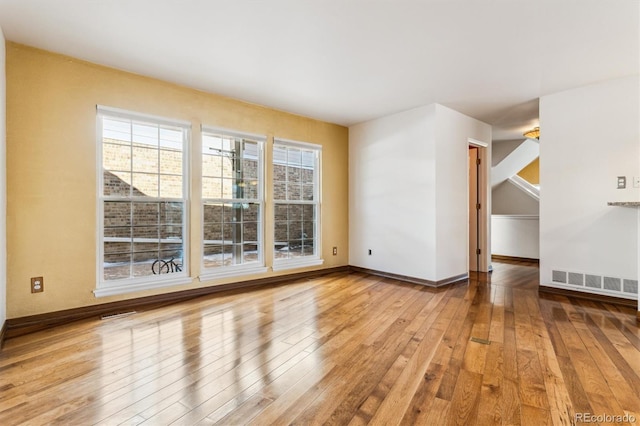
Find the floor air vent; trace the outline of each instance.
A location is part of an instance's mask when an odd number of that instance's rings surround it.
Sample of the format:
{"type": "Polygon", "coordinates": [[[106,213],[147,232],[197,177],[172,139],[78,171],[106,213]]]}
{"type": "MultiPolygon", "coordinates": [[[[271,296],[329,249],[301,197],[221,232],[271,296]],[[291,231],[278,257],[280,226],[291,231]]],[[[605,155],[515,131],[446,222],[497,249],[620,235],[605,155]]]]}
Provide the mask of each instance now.
{"type": "Polygon", "coordinates": [[[136,311],[130,311],[128,312],[114,313],[101,315],[101,319],[103,320],[119,318],[131,315],[136,313],[136,311]]]}

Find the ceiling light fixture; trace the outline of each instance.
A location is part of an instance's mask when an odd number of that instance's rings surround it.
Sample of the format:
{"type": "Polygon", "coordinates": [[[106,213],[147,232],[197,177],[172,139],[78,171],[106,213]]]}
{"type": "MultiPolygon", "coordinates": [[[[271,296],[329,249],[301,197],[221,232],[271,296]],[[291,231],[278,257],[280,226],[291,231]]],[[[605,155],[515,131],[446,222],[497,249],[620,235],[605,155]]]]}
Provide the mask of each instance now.
{"type": "Polygon", "coordinates": [[[534,128],[530,130],[525,132],[523,135],[524,136],[531,139],[536,138],[534,139],[539,139],[540,132],[540,128],[538,127],[534,127],[534,128]]]}

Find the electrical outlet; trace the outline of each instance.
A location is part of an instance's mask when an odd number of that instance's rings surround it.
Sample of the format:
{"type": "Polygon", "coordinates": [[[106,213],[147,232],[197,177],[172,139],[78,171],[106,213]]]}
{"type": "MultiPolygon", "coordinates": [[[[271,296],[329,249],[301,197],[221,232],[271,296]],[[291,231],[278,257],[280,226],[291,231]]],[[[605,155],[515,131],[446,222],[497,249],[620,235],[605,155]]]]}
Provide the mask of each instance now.
{"type": "Polygon", "coordinates": [[[43,277],[32,277],[31,280],[31,293],[36,293],[43,292],[44,290],[44,284],[43,277]]]}
{"type": "Polygon", "coordinates": [[[624,176],[618,176],[617,179],[617,189],[625,189],[626,187],[626,177],[624,176]]]}
{"type": "Polygon", "coordinates": [[[333,254],[335,257],[338,253],[338,249],[337,247],[333,247],[333,254]]]}

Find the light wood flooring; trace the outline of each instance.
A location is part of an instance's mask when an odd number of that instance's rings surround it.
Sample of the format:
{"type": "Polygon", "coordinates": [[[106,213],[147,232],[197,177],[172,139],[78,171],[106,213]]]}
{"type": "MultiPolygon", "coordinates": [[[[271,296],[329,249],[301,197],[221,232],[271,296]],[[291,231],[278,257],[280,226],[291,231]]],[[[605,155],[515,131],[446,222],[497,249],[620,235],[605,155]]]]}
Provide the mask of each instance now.
{"type": "Polygon", "coordinates": [[[118,318],[84,321],[7,340],[0,356],[0,424],[120,425],[267,424],[412,424],[423,425],[576,424],[576,414],[634,416],[640,424],[640,332],[633,309],[553,295],[538,295],[538,268],[534,264],[495,262],[495,272],[438,290],[360,273],[330,275],[249,291],[210,296],[118,318]]]}

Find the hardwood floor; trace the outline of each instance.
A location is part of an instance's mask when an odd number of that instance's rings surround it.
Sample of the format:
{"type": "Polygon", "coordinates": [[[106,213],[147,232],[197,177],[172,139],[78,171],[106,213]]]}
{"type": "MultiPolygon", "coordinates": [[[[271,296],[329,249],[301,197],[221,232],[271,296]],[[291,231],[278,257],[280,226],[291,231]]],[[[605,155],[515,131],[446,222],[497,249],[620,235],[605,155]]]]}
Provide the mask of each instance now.
{"type": "Polygon", "coordinates": [[[243,293],[224,293],[118,318],[79,322],[7,340],[0,356],[0,424],[120,425],[264,424],[502,424],[576,424],[576,414],[632,416],[640,423],[640,333],[634,309],[553,295],[538,295],[538,265],[500,262],[491,276],[480,274],[469,281],[438,290],[361,273],[329,275],[243,293]]]}

